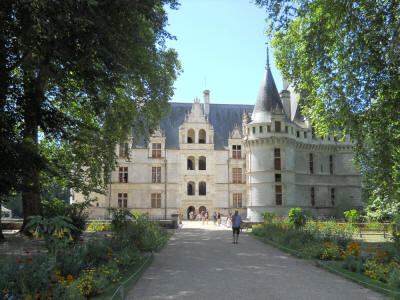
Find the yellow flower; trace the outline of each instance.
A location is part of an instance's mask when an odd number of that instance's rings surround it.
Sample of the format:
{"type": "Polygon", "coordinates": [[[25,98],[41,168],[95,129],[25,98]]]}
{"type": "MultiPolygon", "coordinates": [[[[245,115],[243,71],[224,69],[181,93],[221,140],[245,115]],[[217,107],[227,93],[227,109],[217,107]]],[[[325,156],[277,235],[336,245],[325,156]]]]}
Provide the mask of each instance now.
{"type": "Polygon", "coordinates": [[[41,296],[39,295],[41,294],[35,293],[33,297],[35,298],[33,299],[37,299],[41,296]]]}
{"type": "Polygon", "coordinates": [[[8,294],[10,291],[6,288],[2,291],[6,294],[8,294]]]}

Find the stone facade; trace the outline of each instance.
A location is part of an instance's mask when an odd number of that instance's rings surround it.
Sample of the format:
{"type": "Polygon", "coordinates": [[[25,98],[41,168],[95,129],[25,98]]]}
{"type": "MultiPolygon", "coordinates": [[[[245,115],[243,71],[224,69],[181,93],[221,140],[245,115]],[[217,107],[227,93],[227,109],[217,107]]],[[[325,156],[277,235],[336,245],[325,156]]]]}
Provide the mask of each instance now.
{"type": "MultiPolygon", "coordinates": [[[[253,221],[261,221],[260,211],[273,211],[286,216],[291,207],[302,207],[317,215],[333,215],[337,205],[344,202],[349,206],[361,207],[360,173],[352,166],[352,144],[348,138],[340,141],[333,137],[316,137],[308,121],[302,117],[298,97],[286,85],[279,95],[268,65],[255,106],[210,104],[210,91],[204,91],[204,104],[197,99],[192,103],[171,103],[171,110],[168,117],[160,121],[160,128],[149,139],[148,143],[134,137],[134,132],[128,143],[129,156],[124,152],[125,146],[116,146],[119,167],[112,173],[112,181],[108,195],[96,195],[97,203],[91,210],[92,218],[108,218],[107,207],[121,207],[162,218],[178,212],[186,218],[190,210],[200,211],[205,208],[209,213],[220,212],[225,215],[238,209],[241,215],[253,221]]],[[[83,201],[82,195],[75,194],[72,201],[83,201]]]]}

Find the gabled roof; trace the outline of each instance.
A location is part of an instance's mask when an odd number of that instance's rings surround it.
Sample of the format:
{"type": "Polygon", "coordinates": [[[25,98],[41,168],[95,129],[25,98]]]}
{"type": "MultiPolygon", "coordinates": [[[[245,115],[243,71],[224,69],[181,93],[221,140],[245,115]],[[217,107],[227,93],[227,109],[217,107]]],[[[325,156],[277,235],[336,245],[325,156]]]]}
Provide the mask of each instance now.
{"type": "Polygon", "coordinates": [[[271,121],[271,115],[275,110],[279,110],[284,111],[283,106],[270,69],[268,63],[265,71],[263,80],[260,87],[255,107],[252,116],[252,123],[263,123],[271,121]]]}
{"type": "MultiPolygon", "coordinates": [[[[250,113],[253,111],[253,105],[225,104],[210,104],[210,110],[208,120],[214,128],[214,149],[219,150],[223,150],[228,148],[228,140],[230,132],[234,129],[235,125],[242,123],[242,114],[244,110],[250,113]]],[[[170,103],[171,107],[168,116],[160,120],[160,129],[164,132],[166,139],[166,149],[179,149],[179,127],[185,120],[186,113],[189,113],[192,107],[192,103],[170,103]]],[[[139,139],[134,147],[137,148],[141,148],[145,147],[143,139],[139,139]]]]}

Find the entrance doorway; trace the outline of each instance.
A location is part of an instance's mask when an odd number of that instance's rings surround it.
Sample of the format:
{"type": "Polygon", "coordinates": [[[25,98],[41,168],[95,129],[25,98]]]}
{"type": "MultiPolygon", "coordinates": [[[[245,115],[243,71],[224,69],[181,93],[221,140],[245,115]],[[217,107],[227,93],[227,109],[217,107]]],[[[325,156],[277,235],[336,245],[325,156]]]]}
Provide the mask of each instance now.
{"type": "Polygon", "coordinates": [[[187,210],[187,219],[190,220],[190,216],[191,214],[189,213],[193,212],[194,215],[195,211],[195,207],[193,206],[189,206],[187,210]]]}

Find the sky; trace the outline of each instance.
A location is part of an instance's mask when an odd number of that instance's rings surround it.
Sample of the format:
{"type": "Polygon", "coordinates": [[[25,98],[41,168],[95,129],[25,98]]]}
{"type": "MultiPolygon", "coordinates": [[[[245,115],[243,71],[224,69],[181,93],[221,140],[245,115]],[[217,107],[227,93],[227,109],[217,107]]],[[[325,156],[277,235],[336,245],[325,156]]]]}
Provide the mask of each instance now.
{"type": "MultiPolygon", "coordinates": [[[[178,10],[168,9],[168,23],[167,30],[176,37],[176,41],[167,41],[167,47],[176,49],[182,65],[183,71],[174,84],[175,94],[171,101],[176,102],[192,102],[195,97],[203,101],[203,90],[210,89],[210,103],[243,104],[255,104],[258,92],[265,70],[267,47],[267,37],[265,33],[266,25],[265,21],[266,15],[265,10],[257,7],[248,0],[181,0],[181,4],[178,10]]],[[[270,47],[270,64],[278,91],[282,90],[282,77],[274,65],[273,51],[270,47]]]]}

